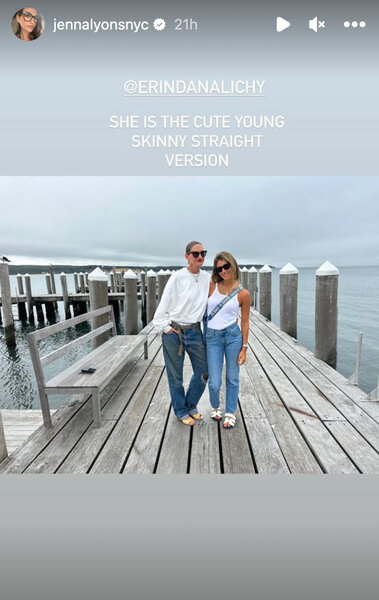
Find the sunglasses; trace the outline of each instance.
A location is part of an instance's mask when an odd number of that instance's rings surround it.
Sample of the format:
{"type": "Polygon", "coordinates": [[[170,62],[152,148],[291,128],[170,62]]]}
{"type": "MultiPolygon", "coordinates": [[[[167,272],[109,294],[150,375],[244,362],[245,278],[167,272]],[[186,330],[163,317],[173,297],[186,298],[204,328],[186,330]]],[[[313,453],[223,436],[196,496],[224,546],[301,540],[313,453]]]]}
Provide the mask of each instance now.
{"type": "Polygon", "coordinates": [[[220,266],[216,268],[217,273],[219,274],[224,270],[226,271],[230,269],[231,265],[230,263],[225,263],[225,264],[220,266]]]}
{"type": "Polygon", "coordinates": [[[33,15],[30,13],[26,11],[23,11],[22,14],[26,22],[30,22],[30,21],[34,20],[35,23],[39,22],[38,21],[38,16],[33,15]]]}
{"type": "Polygon", "coordinates": [[[207,251],[205,250],[201,251],[192,251],[188,254],[192,254],[195,259],[199,258],[200,254],[202,258],[203,258],[207,255],[207,251]]]}

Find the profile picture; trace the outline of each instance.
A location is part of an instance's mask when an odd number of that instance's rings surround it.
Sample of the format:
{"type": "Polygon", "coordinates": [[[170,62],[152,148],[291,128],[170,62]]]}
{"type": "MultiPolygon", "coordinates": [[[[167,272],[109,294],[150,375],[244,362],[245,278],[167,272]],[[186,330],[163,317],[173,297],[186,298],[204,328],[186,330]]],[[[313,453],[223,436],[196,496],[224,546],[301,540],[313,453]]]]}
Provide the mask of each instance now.
{"type": "Polygon", "coordinates": [[[12,30],[16,37],[23,41],[32,41],[40,37],[44,30],[45,21],[43,16],[37,9],[30,7],[25,7],[18,10],[12,17],[12,30]]]}

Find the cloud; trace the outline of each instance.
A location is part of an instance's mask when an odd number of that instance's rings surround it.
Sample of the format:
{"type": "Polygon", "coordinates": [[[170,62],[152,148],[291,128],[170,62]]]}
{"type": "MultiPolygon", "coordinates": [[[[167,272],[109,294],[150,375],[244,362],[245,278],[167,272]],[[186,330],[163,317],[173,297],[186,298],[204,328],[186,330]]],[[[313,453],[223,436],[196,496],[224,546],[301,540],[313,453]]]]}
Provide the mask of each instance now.
{"type": "Polygon", "coordinates": [[[37,263],[43,258],[48,262],[97,262],[101,264],[182,264],[185,244],[192,239],[199,239],[209,249],[209,257],[222,248],[231,251],[241,263],[264,262],[280,266],[289,260],[298,266],[315,266],[327,258],[340,265],[379,264],[379,246],[377,233],[379,178],[375,177],[0,177],[0,208],[2,216],[0,226],[1,252],[19,262],[37,263]]]}

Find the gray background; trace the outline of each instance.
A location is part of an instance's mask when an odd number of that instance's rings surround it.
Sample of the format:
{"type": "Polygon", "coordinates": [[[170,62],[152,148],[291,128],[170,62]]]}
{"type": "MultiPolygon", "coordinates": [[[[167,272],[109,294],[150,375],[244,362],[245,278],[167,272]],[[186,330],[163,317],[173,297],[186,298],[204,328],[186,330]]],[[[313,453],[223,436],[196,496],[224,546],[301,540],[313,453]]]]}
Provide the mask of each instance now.
{"type": "Polygon", "coordinates": [[[31,43],[20,42],[12,33],[10,19],[15,10],[15,2],[1,2],[0,50],[3,57],[1,102],[2,156],[0,174],[103,174],[150,175],[177,174],[300,175],[377,174],[378,116],[376,109],[378,90],[377,63],[378,13],[376,6],[368,1],[336,3],[334,7],[325,1],[311,3],[283,2],[247,3],[242,0],[211,2],[193,0],[187,4],[164,0],[160,2],[54,2],[41,0],[36,7],[44,14],[47,29],[41,38],[31,43]],[[284,114],[286,121],[285,129],[265,131],[264,147],[260,150],[229,150],[231,164],[228,169],[170,169],[165,163],[163,150],[129,149],[127,130],[113,130],[108,127],[110,115],[143,114],[284,114]],[[266,79],[265,98],[156,98],[124,97],[122,86],[126,79],[266,79]],[[147,19],[151,22],[158,15],[168,20],[166,30],[136,33],[114,32],[52,32],[53,19],[147,19]],[[173,31],[173,20],[177,17],[191,17],[198,22],[198,32],[173,31]],[[316,16],[326,21],[326,28],[316,33],[308,29],[308,20],[316,16]],[[289,19],[294,25],[280,34],[274,30],[277,15],[289,19]],[[348,18],[367,21],[366,29],[345,29],[342,22],[348,18]]]}
{"type": "Polygon", "coordinates": [[[342,477],[232,476],[211,477],[161,476],[157,477],[131,476],[72,476],[50,477],[8,476],[2,491],[0,563],[1,597],[7,600],[95,599],[170,600],[204,599],[315,600],[322,598],[329,600],[377,599],[377,552],[378,528],[377,505],[377,479],[370,477],[342,477]]]}

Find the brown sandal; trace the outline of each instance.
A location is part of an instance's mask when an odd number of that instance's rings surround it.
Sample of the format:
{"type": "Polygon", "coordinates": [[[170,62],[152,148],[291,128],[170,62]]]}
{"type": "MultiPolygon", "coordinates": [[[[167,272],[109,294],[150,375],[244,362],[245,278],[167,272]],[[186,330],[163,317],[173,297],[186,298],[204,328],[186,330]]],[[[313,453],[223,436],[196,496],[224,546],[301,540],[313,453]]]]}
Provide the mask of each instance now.
{"type": "Polygon", "coordinates": [[[200,421],[203,420],[203,415],[199,413],[194,414],[190,415],[193,419],[200,421]]]}
{"type": "Polygon", "coordinates": [[[191,417],[190,416],[182,419],[179,420],[182,422],[182,423],[188,426],[192,426],[195,425],[195,420],[191,417]]]}

